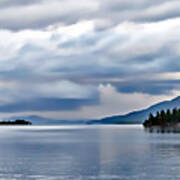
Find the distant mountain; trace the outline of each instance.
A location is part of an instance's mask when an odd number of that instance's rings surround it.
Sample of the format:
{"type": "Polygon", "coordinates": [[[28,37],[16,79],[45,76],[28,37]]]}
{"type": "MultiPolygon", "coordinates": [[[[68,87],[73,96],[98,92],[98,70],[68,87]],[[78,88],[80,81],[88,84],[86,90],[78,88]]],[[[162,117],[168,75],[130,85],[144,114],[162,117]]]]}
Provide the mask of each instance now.
{"type": "Polygon", "coordinates": [[[104,118],[99,120],[91,121],[89,121],[89,124],[142,124],[144,120],[148,118],[149,114],[151,113],[155,114],[157,111],[161,111],[162,109],[166,110],[167,109],[180,108],[180,96],[173,99],[170,101],[164,101],[162,102],[149,107],[149,108],[143,110],[137,111],[132,112],[125,115],[120,115],[109,117],[104,118]]]}
{"type": "Polygon", "coordinates": [[[87,124],[87,121],[83,120],[61,120],[50,118],[41,117],[41,116],[32,115],[30,116],[16,116],[4,119],[2,119],[6,121],[9,120],[24,119],[31,122],[34,125],[68,125],[83,124],[87,124]]]}
{"type": "Polygon", "coordinates": [[[98,120],[60,120],[51,118],[47,118],[39,116],[31,115],[33,116],[17,116],[5,119],[2,119],[6,121],[9,120],[24,119],[28,121],[32,122],[33,125],[66,125],[85,124],[141,124],[143,123],[145,119],[147,119],[150,113],[151,113],[155,114],[157,111],[161,111],[162,109],[166,110],[167,109],[180,108],[180,96],[173,99],[170,101],[164,101],[162,102],[149,107],[149,108],[143,110],[137,111],[132,112],[125,115],[119,115],[110,117],[106,117],[102,119],[98,120]]]}

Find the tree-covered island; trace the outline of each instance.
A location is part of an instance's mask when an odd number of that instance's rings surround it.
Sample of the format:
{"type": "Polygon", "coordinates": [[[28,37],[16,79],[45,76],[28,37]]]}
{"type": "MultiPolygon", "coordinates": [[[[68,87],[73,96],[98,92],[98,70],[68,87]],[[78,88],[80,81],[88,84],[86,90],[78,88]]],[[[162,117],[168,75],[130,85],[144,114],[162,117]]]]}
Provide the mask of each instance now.
{"type": "Polygon", "coordinates": [[[144,121],[143,126],[151,132],[180,132],[180,109],[174,108],[173,110],[167,109],[166,111],[162,110],[161,111],[156,113],[156,115],[153,115],[151,112],[148,119],[144,121]]]}
{"type": "Polygon", "coordinates": [[[19,120],[11,121],[0,121],[0,125],[32,125],[32,123],[28,121],[17,119],[19,120]]]}

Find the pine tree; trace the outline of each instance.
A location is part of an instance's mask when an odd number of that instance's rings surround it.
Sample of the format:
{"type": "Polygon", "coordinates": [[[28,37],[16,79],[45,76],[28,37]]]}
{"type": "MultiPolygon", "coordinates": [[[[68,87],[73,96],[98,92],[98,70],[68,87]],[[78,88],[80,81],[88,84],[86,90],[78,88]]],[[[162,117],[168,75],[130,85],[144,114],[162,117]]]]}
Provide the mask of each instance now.
{"type": "Polygon", "coordinates": [[[149,114],[149,118],[142,124],[146,127],[157,126],[173,126],[177,124],[179,122],[180,124],[180,109],[175,108],[171,111],[170,109],[165,110],[167,111],[161,110],[160,112],[158,111],[154,117],[152,113],[149,114]]]}

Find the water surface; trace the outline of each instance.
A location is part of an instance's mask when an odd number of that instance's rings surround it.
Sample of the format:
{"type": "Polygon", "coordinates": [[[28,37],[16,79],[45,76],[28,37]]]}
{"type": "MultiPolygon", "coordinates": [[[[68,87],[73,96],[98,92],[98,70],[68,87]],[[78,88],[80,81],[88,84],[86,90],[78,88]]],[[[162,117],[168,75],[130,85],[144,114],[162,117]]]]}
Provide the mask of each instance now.
{"type": "Polygon", "coordinates": [[[107,126],[93,126],[42,126],[20,127],[0,127],[0,179],[39,180],[56,180],[67,179],[71,180],[76,179],[80,180],[93,179],[102,180],[106,179],[129,180],[157,180],[180,179],[180,134],[156,134],[146,133],[141,126],[129,126],[123,125],[107,126]]]}

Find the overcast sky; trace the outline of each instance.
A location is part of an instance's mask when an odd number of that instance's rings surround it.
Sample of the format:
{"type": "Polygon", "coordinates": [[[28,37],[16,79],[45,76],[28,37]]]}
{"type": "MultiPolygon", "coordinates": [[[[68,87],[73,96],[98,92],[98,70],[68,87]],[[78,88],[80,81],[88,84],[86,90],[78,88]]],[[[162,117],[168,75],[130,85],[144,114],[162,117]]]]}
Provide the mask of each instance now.
{"type": "Polygon", "coordinates": [[[60,119],[84,119],[98,118],[115,114],[121,114],[147,107],[160,101],[170,99],[179,95],[180,89],[180,16],[180,0],[175,0],[171,1],[167,0],[78,0],[0,0],[0,7],[0,117],[19,115],[38,115],[60,119]]]}

